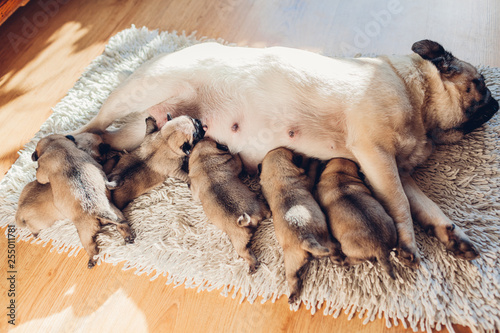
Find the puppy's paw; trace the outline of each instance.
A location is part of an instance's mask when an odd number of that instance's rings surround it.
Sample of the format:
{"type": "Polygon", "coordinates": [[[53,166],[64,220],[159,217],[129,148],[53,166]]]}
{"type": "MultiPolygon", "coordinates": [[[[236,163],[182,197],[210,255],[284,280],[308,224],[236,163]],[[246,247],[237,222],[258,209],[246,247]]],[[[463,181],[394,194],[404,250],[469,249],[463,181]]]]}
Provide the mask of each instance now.
{"type": "Polygon", "coordinates": [[[333,251],[332,250],[332,255],[329,257],[331,262],[335,265],[344,266],[348,266],[348,264],[346,260],[346,256],[345,255],[340,248],[338,248],[333,251]]]}
{"type": "Polygon", "coordinates": [[[97,261],[93,259],[89,259],[87,266],[89,270],[90,269],[91,269],[96,265],[97,261]]]}
{"type": "Polygon", "coordinates": [[[252,275],[256,273],[258,268],[260,267],[260,263],[259,261],[255,261],[255,262],[249,265],[249,274],[252,275]]]}
{"type": "Polygon", "coordinates": [[[299,302],[299,292],[297,291],[291,293],[288,299],[288,303],[291,304],[295,304],[298,300],[299,302]]]}
{"type": "Polygon", "coordinates": [[[407,267],[416,268],[419,266],[420,262],[420,257],[417,252],[416,249],[412,250],[407,247],[401,244],[397,251],[399,260],[407,267]]]}
{"type": "Polygon", "coordinates": [[[455,223],[450,225],[446,226],[446,232],[448,237],[448,241],[445,244],[447,250],[452,253],[456,256],[462,259],[471,260],[475,259],[479,257],[479,252],[468,238],[460,229],[455,226],[455,223]]]}
{"type": "Polygon", "coordinates": [[[131,234],[125,237],[124,238],[126,244],[133,244],[135,241],[135,235],[131,234]]]}

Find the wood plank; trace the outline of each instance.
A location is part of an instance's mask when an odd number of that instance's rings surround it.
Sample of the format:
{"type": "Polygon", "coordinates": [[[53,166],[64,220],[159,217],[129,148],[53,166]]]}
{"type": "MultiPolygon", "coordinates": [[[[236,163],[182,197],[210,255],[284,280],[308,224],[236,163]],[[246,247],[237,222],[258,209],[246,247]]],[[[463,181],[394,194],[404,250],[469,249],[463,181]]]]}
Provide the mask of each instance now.
{"type": "Polygon", "coordinates": [[[25,5],[29,0],[3,0],[1,1],[0,2],[0,25],[2,25],[18,8],[25,5]]]}

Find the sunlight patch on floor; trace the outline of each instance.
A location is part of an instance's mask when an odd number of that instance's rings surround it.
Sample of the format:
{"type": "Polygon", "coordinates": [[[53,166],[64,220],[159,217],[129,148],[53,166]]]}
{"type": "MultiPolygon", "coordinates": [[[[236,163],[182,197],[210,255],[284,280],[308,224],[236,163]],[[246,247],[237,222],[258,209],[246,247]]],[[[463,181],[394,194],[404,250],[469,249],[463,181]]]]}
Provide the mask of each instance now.
{"type": "MultiPolygon", "coordinates": [[[[19,325],[9,332],[16,333],[37,332],[116,332],[118,328],[113,325],[116,322],[107,320],[109,318],[121,318],[119,328],[127,327],[128,332],[144,333],[148,332],[148,326],[146,318],[144,314],[123,290],[119,289],[107,299],[105,303],[90,315],[79,317],[75,315],[73,305],[58,313],[53,314],[44,318],[34,319],[19,325]]],[[[73,291],[75,286],[73,286],[67,291],[65,295],[73,291]]]]}

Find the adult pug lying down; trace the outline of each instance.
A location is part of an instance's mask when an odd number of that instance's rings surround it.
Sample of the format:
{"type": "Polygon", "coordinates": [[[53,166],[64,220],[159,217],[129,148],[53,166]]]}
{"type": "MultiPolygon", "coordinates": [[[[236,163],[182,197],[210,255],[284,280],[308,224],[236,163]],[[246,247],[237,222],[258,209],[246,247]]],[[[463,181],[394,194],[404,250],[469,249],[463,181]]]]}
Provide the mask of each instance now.
{"type": "Polygon", "coordinates": [[[282,146],[307,155],[326,160],[336,157],[348,158],[359,164],[373,192],[396,223],[400,255],[408,265],[420,262],[412,225],[412,215],[424,228],[432,232],[457,256],[469,259],[477,258],[478,252],[463,231],[452,223],[433,202],[423,194],[409,175],[410,171],[429,157],[433,144],[454,143],[490,119],[500,107],[486,86],[484,79],[473,66],[456,58],[435,41],[423,40],[412,45],[413,54],[404,56],[383,56],[375,58],[340,59],[327,57],[301,50],[278,47],[260,49],[223,46],[215,43],[202,43],[171,54],[158,56],[140,67],[110,95],[95,118],[77,132],[98,132],[113,148],[130,150],[140,145],[145,133],[145,118],[153,115],[161,128],[170,112],[173,117],[184,114],[202,120],[207,136],[227,146],[233,154],[239,153],[248,171],[254,171],[269,150],[282,146]],[[105,131],[113,121],[126,116],[127,123],[120,131],[105,131]]]}

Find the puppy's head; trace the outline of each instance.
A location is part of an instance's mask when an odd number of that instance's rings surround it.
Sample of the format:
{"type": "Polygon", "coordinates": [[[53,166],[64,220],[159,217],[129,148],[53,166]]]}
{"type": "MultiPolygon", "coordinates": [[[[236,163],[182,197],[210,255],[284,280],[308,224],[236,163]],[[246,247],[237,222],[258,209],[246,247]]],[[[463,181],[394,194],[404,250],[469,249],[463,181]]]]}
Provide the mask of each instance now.
{"type": "Polygon", "coordinates": [[[267,165],[278,165],[284,163],[290,163],[296,166],[299,162],[300,157],[296,158],[294,157],[294,153],[290,150],[284,147],[280,147],[270,151],[267,153],[262,163],[262,169],[267,165]]]}
{"type": "Polygon", "coordinates": [[[203,127],[200,120],[192,118],[188,116],[180,116],[168,121],[161,129],[160,134],[164,141],[165,140],[171,150],[178,155],[190,155],[191,152],[195,144],[203,138],[205,134],[203,127]]]}
{"type": "Polygon", "coordinates": [[[259,167],[261,182],[273,182],[277,180],[276,177],[283,175],[293,175],[298,176],[303,170],[296,166],[294,159],[294,153],[286,148],[281,147],[270,151],[267,153],[259,167]]]}
{"type": "Polygon", "coordinates": [[[430,135],[436,143],[452,143],[460,140],[463,136],[479,127],[493,117],[499,108],[498,102],[492,97],[491,92],[486,86],[484,78],[473,65],[458,59],[436,42],[428,40],[423,40],[413,44],[412,50],[424,59],[429,61],[436,67],[440,74],[440,79],[445,89],[444,96],[442,91],[433,91],[429,97],[436,101],[450,96],[457,107],[442,108],[432,115],[427,116],[436,120],[438,127],[429,129],[430,135]]]}
{"type": "Polygon", "coordinates": [[[210,138],[206,137],[197,143],[193,149],[189,157],[189,164],[193,165],[210,161],[211,164],[214,165],[218,164],[233,158],[233,157],[229,151],[228,147],[215,141],[210,138]],[[221,159],[217,159],[215,163],[213,158],[223,158],[221,159]]]}
{"type": "Polygon", "coordinates": [[[107,156],[111,149],[110,145],[103,142],[102,138],[98,134],[88,133],[81,133],[74,136],[65,136],[68,138],[72,138],[75,143],[77,148],[89,154],[95,160],[100,163],[104,162],[106,160],[107,156]]]}
{"type": "Polygon", "coordinates": [[[45,137],[40,140],[37,145],[32,155],[32,161],[36,161],[49,149],[55,149],[67,147],[75,147],[75,138],[71,135],[66,136],[58,134],[53,134],[45,137]]]}
{"type": "Polygon", "coordinates": [[[323,169],[322,175],[343,174],[356,178],[360,178],[359,169],[356,163],[348,159],[342,158],[334,158],[329,161],[326,165],[324,171],[323,169]]]}

